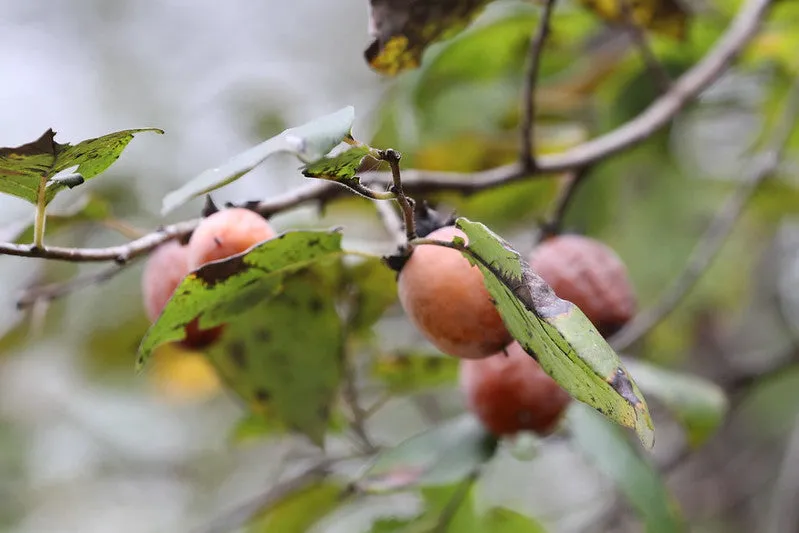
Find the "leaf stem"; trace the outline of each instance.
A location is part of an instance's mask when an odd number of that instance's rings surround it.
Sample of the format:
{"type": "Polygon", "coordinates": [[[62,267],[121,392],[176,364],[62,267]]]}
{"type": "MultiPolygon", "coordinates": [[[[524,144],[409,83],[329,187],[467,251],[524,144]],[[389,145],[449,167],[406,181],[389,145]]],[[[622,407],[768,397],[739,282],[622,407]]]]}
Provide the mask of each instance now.
{"type": "Polygon", "coordinates": [[[46,193],[47,177],[43,176],[40,180],[38,191],[38,194],[34,227],[34,239],[33,244],[34,248],[41,249],[45,246],[43,245],[46,217],[46,193]]]}

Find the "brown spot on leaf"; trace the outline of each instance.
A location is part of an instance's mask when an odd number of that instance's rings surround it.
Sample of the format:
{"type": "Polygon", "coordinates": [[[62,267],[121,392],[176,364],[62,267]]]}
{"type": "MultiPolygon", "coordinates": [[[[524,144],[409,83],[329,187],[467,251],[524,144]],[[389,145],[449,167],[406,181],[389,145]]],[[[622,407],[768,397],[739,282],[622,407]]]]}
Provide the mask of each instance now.
{"type": "Polygon", "coordinates": [[[271,398],[271,394],[266,389],[262,388],[257,388],[254,395],[257,402],[261,403],[265,403],[269,402],[271,398]]]}
{"type": "Polygon", "coordinates": [[[246,351],[244,343],[240,341],[235,341],[230,344],[228,348],[228,353],[231,359],[236,366],[242,369],[246,368],[247,364],[246,355],[246,351]]]}
{"type": "Polygon", "coordinates": [[[622,368],[618,368],[614,374],[607,380],[613,389],[630,404],[637,407],[641,402],[634,392],[632,382],[627,374],[622,368]]]}
{"type": "Polygon", "coordinates": [[[195,276],[209,288],[213,287],[217,284],[225,281],[231,277],[246,270],[248,267],[244,260],[243,256],[234,256],[226,260],[207,264],[196,271],[195,276]]]}

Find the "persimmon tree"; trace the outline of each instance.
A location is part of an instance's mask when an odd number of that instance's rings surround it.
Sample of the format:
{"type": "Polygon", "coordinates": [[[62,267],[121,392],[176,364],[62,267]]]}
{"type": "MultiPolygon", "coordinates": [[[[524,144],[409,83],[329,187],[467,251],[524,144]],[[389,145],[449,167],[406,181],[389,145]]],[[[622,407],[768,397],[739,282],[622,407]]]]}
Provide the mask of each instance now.
{"type": "Polygon", "coordinates": [[[139,261],[146,262],[141,294],[151,326],[141,340],[135,367],[142,372],[159,349],[178,344],[200,351],[243,410],[236,434],[310,442],[318,451],[297,459],[294,471],[274,481],[269,491],[201,528],[207,532],[232,530],[246,523],[262,531],[303,532],[352,502],[398,492],[413,493],[421,503],[414,513],[375,515],[364,531],[452,531],[521,532],[545,530],[536,518],[500,505],[481,510],[476,487],[486,464],[517,437],[531,430],[542,447],[550,439],[565,439],[618,488],[648,531],[682,531],[685,522],[661,478],[662,471],[703,445],[723,422],[736,390],[757,376],[742,373],[720,385],[636,358],[635,346],[682,301],[709,266],[758,188],[778,172],[799,112],[795,58],[752,46],[764,29],[780,36],[779,16],[798,16],[790,2],[746,0],[734,10],[690,9],[675,0],[563,3],[550,0],[495,8],[490,1],[439,0],[428,2],[372,0],[367,64],[380,75],[397,78],[395,90],[418,104],[414,140],[401,133],[402,98],[387,99],[385,114],[372,140],[352,129],[357,110],[350,106],[287,130],[191,179],[163,199],[162,214],[199,203],[197,218],[167,225],[106,248],[59,247],[57,230],[75,221],[108,222],[109,214],[92,200],[70,213],[47,213],[52,199],[104,173],[136,135],[164,132],[154,128],[124,130],[74,144],[60,144],[51,129],[34,142],[0,150],[0,190],[35,205],[33,220],[0,245],[0,254],[50,261],[110,264],[96,273],[30,288],[18,302],[24,308],[102,283],[139,261]],[[622,259],[598,240],[560,235],[576,200],[602,202],[584,191],[603,176],[596,168],[657,139],[685,109],[738,62],[744,67],[774,62],[785,80],[759,140],[728,199],[711,217],[683,269],[675,273],[659,299],[640,309],[622,259]],[[467,410],[393,446],[374,440],[370,428],[388,398],[457,385],[459,373],[467,410]],[[375,209],[391,251],[378,256],[347,242],[348,228],[294,228],[276,234],[266,219],[306,204],[328,206],[350,200],[375,209]],[[221,206],[213,201],[214,192],[244,176],[275,154],[292,154],[308,184],[275,197],[221,206]],[[492,207],[511,219],[534,213],[541,222],[528,227],[533,250],[520,251],[491,223],[445,209],[453,203],[468,212],[486,191],[508,192],[492,207]],[[446,131],[425,137],[439,113],[474,114],[501,124],[514,149],[491,153],[493,138],[463,138],[446,131]],[[375,326],[390,308],[400,306],[431,345],[411,354],[383,349],[375,326]],[[621,98],[637,99],[613,127],[591,124],[575,103],[611,84],[621,98]],[[652,459],[658,424],[650,409],[681,423],[686,439],[664,462],[652,459]],[[569,42],[593,33],[623,41],[622,53],[579,50],[569,42]],[[592,68],[572,82],[553,83],[583,52],[592,68]],[[540,132],[563,123],[583,125],[579,138],[552,139],[540,132]],[[435,147],[448,141],[460,146],[452,165],[434,160],[435,147]],[[458,108],[459,87],[467,85],[486,108],[458,108]],[[613,75],[626,69],[638,72],[637,85],[620,88],[613,75]],[[703,30],[710,20],[727,22],[724,31],[703,30]],[[535,189],[513,189],[527,184],[548,184],[535,189]]]}

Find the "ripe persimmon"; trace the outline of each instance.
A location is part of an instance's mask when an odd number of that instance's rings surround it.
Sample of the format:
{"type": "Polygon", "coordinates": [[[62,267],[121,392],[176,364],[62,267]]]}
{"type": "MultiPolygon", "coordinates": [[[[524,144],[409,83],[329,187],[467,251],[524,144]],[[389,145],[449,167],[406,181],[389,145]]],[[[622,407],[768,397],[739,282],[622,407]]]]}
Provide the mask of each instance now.
{"type": "MultiPolygon", "coordinates": [[[[513,341],[485,286],[482,273],[457,250],[435,245],[420,245],[415,247],[410,257],[399,272],[398,286],[400,302],[411,320],[430,342],[443,352],[459,358],[474,359],[487,357],[513,341]]],[[[467,239],[463,232],[452,226],[446,226],[430,233],[427,238],[450,242],[455,236],[467,239]]]]}
{"type": "Polygon", "coordinates": [[[533,250],[529,259],[530,264],[534,271],[549,284],[558,296],[577,305],[603,336],[608,337],[617,331],[631,319],[636,310],[636,297],[626,266],[619,256],[608,246],[592,238],[577,235],[565,234],[548,238],[533,250]]]}
{"type": "Polygon", "coordinates": [[[275,232],[267,221],[260,215],[248,209],[242,208],[228,208],[216,212],[201,221],[197,228],[193,232],[188,245],[188,265],[192,271],[207,263],[226,258],[245,251],[252,246],[275,236],[275,232]]]}
{"type": "Polygon", "coordinates": [[[544,436],[553,431],[569,403],[572,399],[517,342],[512,342],[506,349],[487,358],[476,360],[461,360],[460,365],[460,388],[465,396],[468,409],[495,435],[512,435],[522,431],[532,431],[544,436]]]}

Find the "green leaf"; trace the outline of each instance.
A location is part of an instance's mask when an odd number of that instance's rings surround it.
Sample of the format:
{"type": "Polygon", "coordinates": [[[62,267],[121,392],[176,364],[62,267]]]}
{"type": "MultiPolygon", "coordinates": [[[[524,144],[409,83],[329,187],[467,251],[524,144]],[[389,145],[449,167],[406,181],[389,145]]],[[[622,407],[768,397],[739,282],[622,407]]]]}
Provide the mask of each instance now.
{"type": "Polygon", "coordinates": [[[220,341],[207,350],[207,354],[222,378],[250,407],[251,411],[270,425],[284,426],[305,435],[317,445],[321,445],[329,425],[330,415],[342,374],[343,352],[343,332],[336,308],[335,292],[337,279],[330,277],[320,264],[286,276],[276,294],[264,298],[228,323],[220,341]]]}
{"type": "Polygon", "coordinates": [[[354,117],[354,107],[348,106],[334,113],[285,131],[238,155],[219,167],[208,169],[181,187],[165,196],[162,203],[162,214],[166,214],[194,198],[201,196],[235,181],[255,168],[271,156],[278,153],[292,153],[306,163],[314,162],[329,152],[350,135],[354,117]]]}
{"type": "Polygon", "coordinates": [[[383,74],[394,75],[406,70],[418,67],[423,53],[429,45],[439,40],[450,38],[467,26],[490,0],[434,0],[421,3],[407,2],[398,2],[391,0],[371,0],[371,24],[373,41],[365,52],[365,58],[373,68],[383,74]]]}
{"type": "Polygon", "coordinates": [[[75,145],[57,143],[54,139],[56,133],[50,128],[36,141],[13,148],[0,148],[0,192],[19,197],[36,205],[39,201],[40,193],[44,194],[44,203],[48,204],[60,190],[66,187],[73,187],[100,174],[116,161],[136,133],[148,131],[164,134],[163,130],[152,128],[143,128],[119,131],[96,138],[83,141],[75,145]],[[77,167],[76,172],[67,179],[56,175],[73,167],[77,167]]]}
{"type": "Polygon", "coordinates": [[[488,433],[477,420],[470,415],[464,415],[448,421],[434,428],[409,439],[392,448],[386,450],[380,454],[358,483],[362,490],[377,492],[415,486],[442,485],[463,478],[493,456],[497,445],[497,439],[488,433]]]}
{"type": "MultiPolygon", "coordinates": [[[[89,194],[84,196],[76,203],[61,211],[48,213],[46,230],[49,235],[61,231],[74,224],[86,222],[101,222],[110,218],[111,213],[108,201],[94,194],[89,194]]],[[[10,225],[0,230],[0,239],[7,242],[26,243],[32,242],[33,236],[34,216],[10,225]]]]}
{"type": "Polygon", "coordinates": [[[234,320],[246,313],[256,304],[278,292],[285,275],[307,267],[318,261],[341,253],[341,234],[337,231],[292,231],[255,245],[245,252],[207,264],[188,275],[177,288],[159,317],[146,334],[139,348],[137,368],[141,369],[157,346],[170,341],[178,341],[184,338],[186,325],[199,316],[201,327],[211,327],[234,320]]]}
{"type": "Polygon", "coordinates": [[[432,532],[447,533],[544,533],[545,529],[534,520],[504,507],[493,507],[482,513],[478,513],[474,504],[474,491],[471,487],[464,493],[463,483],[438,487],[424,487],[421,491],[426,507],[423,513],[410,520],[393,517],[378,520],[373,525],[369,533],[427,533],[432,532]],[[448,511],[449,506],[459,498],[463,499],[448,521],[442,519],[448,511]]]}
{"type": "Polygon", "coordinates": [[[248,529],[248,533],[307,533],[312,526],[337,507],[340,502],[343,489],[339,486],[330,482],[322,483],[296,491],[290,494],[267,512],[253,520],[248,529]]]}
{"type": "Polygon", "coordinates": [[[714,383],[695,376],[674,372],[634,360],[625,360],[626,366],[640,387],[647,395],[660,401],[685,427],[689,444],[693,447],[698,447],[714,434],[723,421],[728,409],[728,400],[722,389],[714,383]]]}
{"type": "Polygon", "coordinates": [[[506,242],[483,225],[461,217],[456,222],[457,227],[465,232],[469,241],[466,256],[479,267],[484,276],[485,285],[492,296],[509,332],[531,356],[535,356],[542,368],[574,398],[589,405],[619,424],[635,429],[643,445],[650,449],[654,443],[654,427],[644,398],[617,355],[577,306],[556,296],[554,292],[539,276],[532,271],[526,261],[506,242]]]}
{"type": "Polygon", "coordinates": [[[333,156],[327,156],[306,165],[303,169],[303,176],[324,179],[334,181],[345,181],[354,179],[365,158],[373,152],[369,146],[361,145],[352,147],[345,151],[333,156]]]}
{"type": "Polygon", "coordinates": [[[403,353],[401,354],[382,354],[374,360],[371,370],[372,376],[386,385],[389,391],[395,394],[402,394],[424,389],[453,384],[457,382],[458,376],[459,360],[455,358],[444,356],[440,354],[403,353]]]}
{"type": "Polygon", "coordinates": [[[397,301],[397,288],[396,273],[384,265],[380,257],[374,257],[362,261],[345,269],[344,274],[347,280],[345,286],[348,293],[346,297],[351,307],[349,314],[348,326],[352,332],[362,333],[370,330],[388,308],[397,301]]]}
{"type": "Polygon", "coordinates": [[[568,415],[575,443],[583,454],[605,475],[611,479],[632,505],[645,523],[647,533],[673,533],[685,530],[679,511],[654,466],[640,456],[618,429],[591,410],[580,404],[574,404],[570,409],[568,415]]]}

